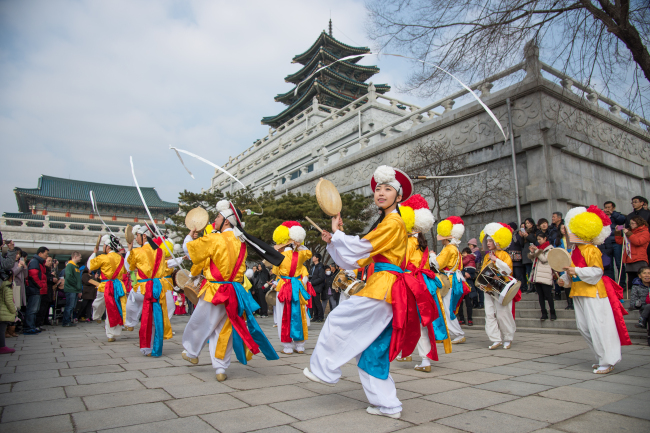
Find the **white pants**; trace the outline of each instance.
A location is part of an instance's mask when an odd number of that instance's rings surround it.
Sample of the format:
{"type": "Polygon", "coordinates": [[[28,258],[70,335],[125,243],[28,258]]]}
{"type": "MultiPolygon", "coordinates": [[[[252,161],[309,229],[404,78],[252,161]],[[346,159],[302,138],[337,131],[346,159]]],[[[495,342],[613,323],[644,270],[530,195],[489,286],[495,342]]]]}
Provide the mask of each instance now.
{"type": "Polygon", "coordinates": [[[587,342],[600,366],[605,366],[614,365],[621,361],[621,346],[611,306],[609,302],[608,298],[596,298],[576,296],[572,298],[574,303],[576,322],[578,329],[587,342]]]}
{"type": "MultiPolygon", "coordinates": [[[[92,305],[93,315],[93,320],[100,320],[106,310],[104,296],[104,292],[97,292],[97,296],[92,305]]],[[[105,321],[105,326],[106,334],[107,338],[114,338],[121,335],[122,330],[122,326],[120,325],[114,327],[110,327],[108,317],[107,317],[105,321]]]]}
{"type": "Polygon", "coordinates": [[[512,301],[504,306],[496,299],[490,295],[486,293],[484,299],[485,321],[485,329],[489,339],[494,343],[498,343],[506,341],[513,341],[514,336],[516,329],[516,324],[512,312],[512,301]]]}
{"type": "Polygon", "coordinates": [[[169,320],[173,317],[175,310],[175,304],[173,296],[173,290],[168,290],[165,295],[166,299],[167,312],[169,320]]]}
{"type": "MultiPolygon", "coordinates": [[[[283,353],[290,354],[295,351],[304,352],[304,345],[305,341],[303,340],[301,341],[294,341],[287,343],[282,342],[283,348],[283,353]]],[[[284,302],[279,302],[279,300],[276,304],[274,318],[277,317],[277,324],[278,334],[281,341],[282,335],[282,320],[283,316],[284,302]]],[[[307,316],[307,326],[311,325],[310,324],[309,317],[307,316]]]]}
{"type": "Polygon", "coordinates": [[[457,337],[461,337],[465,335],[465,334],[460,325],[457,318],[450,320],[451,308],[450,309],[451,293],[451,289],[442,299],[445,312],[445,318],[448,329],[451,335],[457,337]]]}
{"type": "MultiPolygon", "coordinates": [[[[337,383],[341,376],[341,366],[349,362],[352,358],[356,358],[358,362],[362,353],[384,330],[390,323],[393,316],[392,307],[388,302],[353,295],[349,300],[343,302],[333,311],[329,314],[323,326],[313,353],[310,359],[310,369],[313,374],[323,381],[329,383],[337,383]]],[[[401,403],[396,395],[395,384],[391,375],[386,379],[382,380],[372,376],[358,368],[359,374],[364,391],[370,404],[377,407],[383,412],[389,414],[401,412],[402,408],[401,403]]]]}
{"type": "Polygon", "coordinates": [[[142,312],[144,297],[145,296],[135,291],[137,290],[132,290],[129,294],[127,298],[126,311],[126,317],[125,326],[130,327],[136,327],[140,319],[142,312]]]}
{"type": "Polygon", "coordinates": [[[422,358],[421,366],[430,366],[430,360],[427,356],[432,349],[430,341],[428,335],[428,331],[426,327],[420,326],[421,332],[421,336],[417,344],[418,353],[422,358]]]}
{"type": "Polygon", "coordinates": [[[215,305],[204,300],[200,299],[185,328],[183,336],[183,345],[189,357],[194,358],[198,357],[209,338],[209,350],[213,368],[215,368],[217,374],[224,373],[230,364],[232,351],[232,333],[229,339],[224,359],[219,359],[215,358],[215,352],[220,333],[227,319],[227,314],[223,304],[215,305]]]}

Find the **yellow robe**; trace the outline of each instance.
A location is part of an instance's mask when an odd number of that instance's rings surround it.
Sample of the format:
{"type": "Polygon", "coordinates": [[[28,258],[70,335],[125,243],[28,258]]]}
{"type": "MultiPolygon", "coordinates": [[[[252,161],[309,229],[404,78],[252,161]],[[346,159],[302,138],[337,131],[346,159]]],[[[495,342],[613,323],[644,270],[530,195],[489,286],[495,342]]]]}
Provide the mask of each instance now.
{"type": "MultiPolygon", "coordinates": [[[[373,231],[363,237],[372,244],[373,249],[368,258],[356,261],[361,268],[373,262],[372,257],[378,255],[382,255],[392,264],[401,266],[405,258],[407,247],[407,232],[404,222],[398,213],[389,213],[384,219],[373,231]]],[[[398,277],[388,272],[374,272],[368,279],[364,288],[354,295],[361,296],[379,300],[384,300],[390,304],[392,301],[392,287],[398,277]]]]}
{"type": "MultiPolygon", "coordinates": [[[[105,276],[109,280],[114,274],[122,260],[122,256],[115,252],[110,252],[110,253],[97,256],[90,261],[89,266],[89,271],[93,271],[100,269],[103,275],[102,279],[103,281],[105,276]]],[[[126,305],[127,297],[126,294],[119,299],[122,306],[123,321],[126,319],[126,305]]],[[[125,266],[122,267],[116,278],[121,280],[126,271],[125,266]]],[[[98,292],[104,292],[106,283],[102,281],[98,287],[98,292]]]]}
{"type": "MultiPolygon", "coordinates": [[[[284,284],[290,284],[290,281],[280,278],[281,276],[287,277],[291,276],[290,274],[293,252],[294,251],[285,251],[280,253],[286,257],[279,266],[274,266],[272,269],[272,273],[277,276],[278,283],[277,281],[276,291],[280,292],[284,284]]],[[[311,259],[313,253],[309,250],[306,249],[298,251],[298,258],[295,272],[293,276],[301,279],[300,283],[304,285],[302,282],[302,278],[309,275],[308,269],[303,265],[306,261],[311,259]]],[[[306,313],[306,309],[301,307],[301,314],[303,329],[303,331],[305,342],[308,338],[308,333],[306,313]]],[[[300,293],[300,306],[306,306],[308,302],[304,298],[300,293]]],[[[316,302],[320,300],[314,300],[311,302],[316,302]]],[[[278,326],[282,326],[280,323],[278,326]]]]}
{"type": "Polygon", "coordinates": [[[146,282],[140,280],[152,278],[160,278],[162,288],[159,300],[163,313],[164,339],[170,339],[173,335],[171,326],[167,312],[167,304],[166,293],[173,290],[172,280],[166,277],[171,275],[172,269],[168,268],[164,253],[161,262],[154,276],[152,276],[156,253],[149,244],[145,244],[144,246],[132,249],[128,258],[128,263],[130,270],[136,271],[137,282],[133,289],[136,293],[145,294],[145,290],[146,282]],[[141,278],[138,270],[142,271],[147,277],[141,278]]]}
{"type": "MultiPolygon", "coordinates": [[[[513,267],[513,263],[511,258],[507,251],[500,250],[492,251],[496,257],[508,265],[510,269],[510,276],[512,276],[513,267]]],[[[481,272],[491,260],[488,252],[485,254],[481,268],[481,272]]]]}
{"type": "MultiPolygon", "coordinates": [[[[585,297],[596,297],[603,298],[607,297],[607,292],[604,283],[601,278],[596,285],[591,285],[583,281],[573,282],[571,284],[570,297],[580,296],[585,297]]],[[[577,246],[582,254],[587,264],[587,267],[597,267],[603,270],[602,255],[598,247],[592,244],[578,244],[577,246]]],[[[577,266],[572,262],[571,267],[577,266]]]]}
{"type": "Polygon", "coordinates": [[[447,277],[451,286],[452,283],[453,275],[457,270],[463,270],[462,261],[459,251],[457,246],[450,243],[443,247],[442,251],[440,253],[436,258],[441,273],[448,273],[447,277]]]}

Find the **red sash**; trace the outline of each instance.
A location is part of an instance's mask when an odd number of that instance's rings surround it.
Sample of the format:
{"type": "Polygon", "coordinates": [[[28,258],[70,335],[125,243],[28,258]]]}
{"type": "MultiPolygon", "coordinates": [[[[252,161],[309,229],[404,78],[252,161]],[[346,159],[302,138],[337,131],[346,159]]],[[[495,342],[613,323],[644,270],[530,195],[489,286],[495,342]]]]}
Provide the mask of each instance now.
{"type": "MultiPolygon", "coordinates": [[[[235,287],[232,283],[246,255],[246,244],[242,242],[240,248],[239,256],[228,280],[225,280],[223,276],[215,264],[210,259],[210,271],[215,281],[222,282],[215,294],[211,302],[214,305],[224,304],[228,318],[236,332],[242,339],[247,348],[254,354],[259,353],[259,347],[254,341],[247,326],[246,320],[241,316],[239,316],[239,303],[235,287]]],[[[208,281],[203,280],[203,285],[208,281]]]]}
{"type": "MultiPolygon", "coordinates": [[[[605,286],[607,295],[614,317],[615,322],[621,345],[630,345],[632,344],[628,333],[624,318],[628,313],[625,309],[620,301],[623,297],[623,288],[620,286],[609,277],[603,275],[602,280],[605,286]]],[[[571,257],[574,265],[577,267],[589,267],[579,248],[576,246],[574,249],[571,257]]]]}
{"type": "MultiPolygon", "coordinates": [[[[290,280],[283,280],[281,291],[277,295],[277,301],[284,302],[283,315],[281,326],[281,342],[285,343],[289,343],[293,341],[290,335],[291,320],[292,285],[290,280]]],[[[288,277],[294,277],[297,267],[299,255],[298,251],[293,251],[292,254],[291,265],[288,277]]],[[[310,283],[308,286],[313,290],[310,283]]],[[[309,303],[307,307],[311,307],[309,303]]]]}
{"type": "MultiPolygon", "coordinates": [[[[154,298],[153,293],[153,280],[162,262],[163,256],[163,252],[162,248],[155,249],[155,256],[153,269],[150,277],[145,274],[142,270],[138,269],[138,277],[141,279],[149,279],[145,283],[145,289],[143,306],[142,310],[141,325],[139,333],[140,344],[140,348],[152,348],[151,339],[153,328],[153,304],[160,301],[154,298]]],[[[163,329],[158,331],[162,333],[163,329]]],[[[162,313],[166,315],[166,311],[162,313]]]]}
{"type": "Polygon", "coordinates": [[[107,280],[104,287],[104,297],[107,317],[110,327],[114,327],[119,325],[123,325],[123,318],[115,301],[113,280],[117,279],[118,276],[124,265],[124,258],[121,257],[120,262],[113,275],[108,279],[102,271],[101,277],[103,280],[107,280]]]}

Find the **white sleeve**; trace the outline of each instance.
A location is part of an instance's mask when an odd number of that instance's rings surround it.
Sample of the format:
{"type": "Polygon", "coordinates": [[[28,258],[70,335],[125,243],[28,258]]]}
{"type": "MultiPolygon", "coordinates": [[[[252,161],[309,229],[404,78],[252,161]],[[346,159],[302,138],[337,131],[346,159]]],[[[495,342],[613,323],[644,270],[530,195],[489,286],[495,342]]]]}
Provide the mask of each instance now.
{"type": "Polygon", "coordinates": [[[367,240],[363,239],[358,236],[349,236],[340,231],[333,234],[331,242],[327,246],[327,250],[335,263],[345,270],[354,270],[359,268],[358,260],[368,258],[373,249],[371,243],[367,240]]]}
{"type": "Polygon", "coordinates": [[[571,283],[571,279],[567,273],[565,271],[560,277],[560,279],[564,281],[564,287],[570,287],[571,283]]]}
{"type": "Polygon", "coordinates": [[[430,266],[434,266],[436,270],[440,271],[439,270],[439,264],[437,260],[437,254],[434,252],[432,250],[429,254],[429,262],[430,266]]]}
{"type": "Polygon", "coordinates": [[[584,282],[588,284],[593,285],[597,284],[600,279],[602,278],[603,274],[603,270],[598,267],[576,267],[575,269],[578,277],[584,282]]]}
{"type": "Polygon", "coordinates": [[[503,261],[497,258],[496,262],[495,262],[497,267],[500,271],[506,275],[510,275],[512,272],[512,271],[508,265],[503,261]]]}
{"type": "Polygon", "coordinates": [[[188,251],[187,244],[193,240],[189,234],[188,234],[184,240],[183,245],[183,249],[185,253],[190,259],[191,261],[191,258],[188,251]]]}
{"type": "Polygon", "coordinates": [[[124,259],[124,266],[126,271],[129,272],[131,271],[129,266],[128,263],[128,258],[131,252],[132,251],[127,251],[126,255],[124,259]]]}
{"type": "Polygon", "coordinates": [[[181,257],[176,258],[167,260],[167,266],[170,268],[174,268],[180,266],[181,262],[182,264],[183,258],[181,257]]]}
{"type": "Polygon", "coordinates": [[[96,256],[97,255],[93,252],[90,257],[89,257],[86,265],[90,272],[90,269],[91,271],[90,264],[91,260],[95,258],[96,256]]]}

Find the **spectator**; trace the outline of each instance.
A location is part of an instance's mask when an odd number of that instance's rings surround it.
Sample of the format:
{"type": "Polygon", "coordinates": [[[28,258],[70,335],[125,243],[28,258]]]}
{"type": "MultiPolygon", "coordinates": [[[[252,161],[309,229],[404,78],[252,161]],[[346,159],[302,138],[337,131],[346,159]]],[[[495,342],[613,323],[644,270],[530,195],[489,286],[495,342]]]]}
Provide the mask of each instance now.
{"type": "MultiPolygon", "coordinates": [[[[476,238],[473,238],[468,241],[468,247],[472,252],[475,257],[475,263],[481,264],[483,259],[482,254],[478,245],[476,238]]],[[[484,308],[484,293],[482,290],[478,290],[477,297],[473,299],[473,308],[481,309],[484,308]]]]}
{"type": "Polygon", "coordinates": [[[20,252],[16,256],[16,260],[12,270],[13,272],[13,281],[14,287],[13,291],[15,306],[19,308],[26,305],[25,288],[25,279],[27,275],[27,265],[25,261],[26,259],[27,253],[17,248],[15,249],[20,252]]]}
{"type": "Polygon", "coordinates": [[[527,254],[530,249],[530,245],[536,246],[536,236],[537,228],[533,218],[526,218],[524,222],[525,230],[520,230],[520,242],[522,242],[522,251],[526,251],[526,254],[522,254],[522,264],[525,269],[525,277],[522,281],[521,289],[522,293],[532,293],[536,292],[534,285],[530,284],[530,278],[532,270],[532,260],[529,259],[527,254]]]}
{"type": "Polygon", "coordinates": [[[630,297],[630,304],[628,310],[632,311],[636,309],[643,311],[646,303],[646,298],[648,297],[650,290],[650,267],[644,267],[638,271],[639,277],[634,280],[630,297]]]}
{"type": "Polygon", "coordinates": [[[2,268],[0,271],[0,348],[0,354],[9,354],[15,352],[15,349],[6,347],[5,338],[8,325],[13,325],[16,317],[16,310],[13,298],[13,292],[12,288],[13,278],[13,274],[11,270],[2,268]]]}
{"type": "MultiPolygon", "coordinates": [[[[467,283],[471,287],[471,292],[466,296],[464,298],[465,307],[467,311],[467,326],[473,326],[473,319],[472,314],[474,301],[479,297],[474,283],[476,276],[476,265],[475,256],[469,247],[462,249],[461,253],[463,265],[463,274],[467,283]]],[[[463,313],[463,301],[461,301],[458,311],[459,324],[464,325],[465,323],[465,317],[463,313]]]]}
{"type": "Polygon", "coordinates": [[[538,230],[544,232],[548,241],[552,245],[554,245],[557,237],[558,233],[557,229],[552,225],[549,226],[548,220],[542,218],[539,219],[537,224],[538,230]]]}
{"type": "Polygon", "coordinates": [[[632,283],[638,275],[638,271],[642,268],[648,266],[648,261],[647,248],[650,241],[650,233],[648,230],[648,223],[642,217],[638,216],[633,218],[629,221],[630,229],[624,228],[622,234],[615,237],[618,244],[624,245],[624,240],[623,236],[625,236],[625,243],[629,244],[629,248],[624,246],[623,261],[626,267],[627,283],[627,287],[631,290],[632,283]]]}
{"type": "Polygon", "coordinates": [[[260,316],[264,318],[268,317],[268,305],[266,301],[266,292],[265,287],[266,283],[270,280],[270,275],[266,267],[261,264],[256,265],[255,283],[256,291],[258,299],[258,303],[260,306],[260,316]]]}
{"type": "Polygon", "coordinates": [[[634,211],[627,215],[625,224],[629,229],[631,220],[636,217],[642,217],[646,222],[650,222],[650,211],[644,208],[644,203],[648,203],[646,198],[640,196],[636,196],[632,198],[631,203],[634,211]]]}
{"type": "Polygon", "coordinates": [[[30,335],[37,334],[41,332],[36,326],[36,315],[40,308],[41,291],[47,292],[47,278],[45,265],[45,261],[49,255],[49,249],[45,247],[39,247],[36,254],[29,263],[28,268],[28,283],[26,288],[27,304],[25,319],[25,323],[24,334],[30,335]]]}
{"type": "MultiPolygon", "coordinates": [[[[564,221],[560,226],[558,236],[556,239],[556,245],[554,245],[554,248],[560,248],[570,252],[571,248],[571,245],[568,239],[568,233],[564,221]]],[[[570,296],[570,286],[563,288],[566,296],[567,302],[567,306],[564,310],[574,310],[573,300],[570,296]]],[[[560,291],[563,290],[555,280],[555,288],[557,294],[559,289],[560,291]]]]}
{"type": "Polygon", "coordinates": [[[533,261],[533,265],[531,277],[531,281],[536,287],[542,314],[541,321],[548,320],[548,313],[546,307],[545,301],[548,301],[550,312],[550,320],[554,322],[557,318],[554,305],[554,300],[552,294],[554,281],[553,276],[553,271],[548,263],[547,254],[553,247],[549,242],[546,234],[540,231],[537,235],[537,242],[539,246],[530,245],[528,256],[533,261]]]}
{"type": "MultiPolygon", "coordinates": [[[[0,244],[0,269],[5,270],[12,270],[15,263],[16,257],[16,249],[14,245],[14,242],[10,240],[11,241],[2,241],[2,244],[0,244]],[[6,245],[8,249],[6,257],[2,252],[2,251],[6,245]]],[[[0,232],[0,241],[2,238],[0,232]]]]}
{"type": "Polygon", "coordinates": [[[510,256],[512,260],[513,264],[513,277],[517,280],[521,282],[525,281],[525,268],[522,262],[523,259],[522,254],[523,239],[520,233],[517,229],[517,224],[514,222],[509,223],[509,224],[513,231],[513,240],[509,247],[506,250],[510,256]]]}
{"type": "Polygon", "coordinates": [[[82,292],[81,301],[77,307],[77,316],[81,322],[90,322],[92,319],[92,305],[97,293],[97,287],[89,281],[94,277],[89,272],[88,268],[84,267],[81,278],[82,284],[82,292]]]}
{"type": "Polygon", "coordinates": [[[553,212],[552,217],[551,223],[551,227],[555,232],[557,237],[558,234],[559,236],[559,229],[562,224],[564,224],[563,215],[561,212],[553,212]]]}
{"type": "Polygon", "coordinates": [[[335,298],[336,289],[335,291],[332,287],[332,284],[334,280],[335,274],[333,271],[331,266],[325,266],[325,285],[323,291],[322,304],[324,312],[328,303],[330,307],[330,313],[338,304],[335,298]]]}
{"type": "Polygon", "coordinates": [[[320,263],[321,255],[317,253],[313,255],[312,260],[313,264],[309,270],[309,279],[316,294],[315,298],[312,302],[312,315],[313,319],[312,322],[324,322],[323,305],[321,301],[320,303],[318,299],[322,300],[322,295],[325,285],[325,271],[322,264],[320,263]]]}
{"type": "Polygon", "coordinates": [[[616,211],[616,207],[615,203],[611,201],[604,202],[604,211],[606,215],[608,215],[612,223],[611,228],[611,234],[604,243],[611,245],[612,252],[612,256],[616,265],[616,270],[621,271],[622,245],[616,244],[615,237],[615,233],[617,230],[621,230],[626,223],[626,217],[620,213],[616,211]]]}
{"type": "Polygon", "coordinates": [[[73,319],[73,313],[77,304],[77,300],[81,298],[83,290],[81,273],[79,269],[79,263],[81,260],[81,253],[74,251],[71,256],[71,260],[66,264],[64,278],[64,291],[66,298],[65,307],[63,315],[63,327],[76,326],[73,319]]]}
{"type": "Polygon", "coordinates": [[[41,331],[47,330],[43,326],[53,324],[48,320],[50,305],[54,299],[56,292],[54,288],[59,279],[55,275],[54,259],[52,257],[48,257],[45,262],[46,272],[46,290],[41,289],[41,297],[39,306],[39,310],[36,316],[36,327],[41,331]]]}

